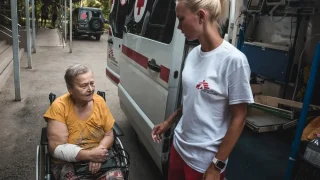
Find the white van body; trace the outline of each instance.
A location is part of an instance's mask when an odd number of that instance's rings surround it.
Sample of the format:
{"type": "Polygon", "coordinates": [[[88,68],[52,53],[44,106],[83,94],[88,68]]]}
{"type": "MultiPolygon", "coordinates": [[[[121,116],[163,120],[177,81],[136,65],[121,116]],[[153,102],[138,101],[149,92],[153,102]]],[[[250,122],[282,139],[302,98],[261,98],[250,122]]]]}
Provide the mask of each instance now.
{"type": "MultiPolygon", "coordinates": [[[[120,100],[121,107],[129,118],[131,123],[139,138],[149,153],[160,170],[164,170],[162,166],[167,160],[167,151],[163,150],[164,142],[159,143],[154,143],[151,137],[151,133],[153,126],[164,121],[170,114],[174,112],[177,106],[177,99],[179,91],[179,82],[184,52],[185,36],[177,29],[178,21],[176,20],[172,27],[172,39],[169,43],[165,43],[152,39],[141,36],[146,32],[140,32],[141,35],[134,33],[130,33],[130,28],[134,28],[134,26],[130,27],[127,26],[128,32],[124,33],[120,66],[120,82],[118,85],[118,93],[120,100]],[[151,59],[155,60],[154,69],[150,66],[151,59]]],[[[136,12],[136,17],[130,20],[142,25],[142,30],[147,31],[148,26],[152,28],[150,25],[146,25],[150,19],[151,12],[148,11],[149,8],[143,9],[146,17],[139,20],[137,8],[133,8],[133,18],[136,12]]],[[[171,3],[172,7],[173,12],[175,7],[174,0],[163,0],[161,1],[145,0],[145,6],[157,8],[157,3],[171,3]]],[[[177,19],[174,14],[171,18],[177,19]]],[[[134,3],[137,4],[138,0],[134,3]]]]}
{"type": "Polygon", "coordinates": [[[177,27],[179,22],[175,14],[175,0],[127,0],[127,15],[124,26],[123,39],[118,39],[113,36],[113,46],[109,46],[118,62],[119,66],[115,67],[112,59],[108,59],[107,68],[107,76],[114,82],[118,84],[118,93],[121,107],[130,121],[138,137],[149,153],[160,170],[165,174],[167,170],[169,150],[172,136],[170,131],[166,134],[164,140],[160,143],[154,143],[151,137],[151,132],[154,126],[162,122],[171,114],[175,111],[181,102],[180,94],[182,90],[180,87],[181,73],[186,55],[199,43],[195,42],[187,42],[185,37],[177,27]],[[117,51],[121,45],[121,52],[117,51]],[[117,79],[111,75],[116,74],[117,79]],[[119,78],[119,82],[115,81],[119,78]]]}

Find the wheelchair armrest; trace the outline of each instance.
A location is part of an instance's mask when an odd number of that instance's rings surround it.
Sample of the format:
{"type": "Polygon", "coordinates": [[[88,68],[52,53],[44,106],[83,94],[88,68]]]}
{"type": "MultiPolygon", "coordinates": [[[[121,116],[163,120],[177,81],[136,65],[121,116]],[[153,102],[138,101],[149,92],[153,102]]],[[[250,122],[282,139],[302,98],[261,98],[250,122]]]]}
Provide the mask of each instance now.
{"type": "Polygon", "coordinates": [[[41,135],[41,142],[40,140],[41,144],[42,145],[48,145],[47,131],[47,127],[43,127],[45,128],[42,128],[41,135]]]}
{"type": "Polygon", "coordinates": [[[119,126],[115,123],[114,124],[113,128],[115,135],[116,136],[118,137],[119,136],[124,136],[124,133],[119,126]]]}

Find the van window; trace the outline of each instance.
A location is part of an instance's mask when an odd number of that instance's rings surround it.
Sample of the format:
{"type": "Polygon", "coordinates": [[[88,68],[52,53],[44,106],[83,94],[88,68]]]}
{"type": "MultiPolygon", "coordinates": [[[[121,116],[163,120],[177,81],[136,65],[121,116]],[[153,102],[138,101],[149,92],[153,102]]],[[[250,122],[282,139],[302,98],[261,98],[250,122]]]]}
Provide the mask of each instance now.
{"type": "Polygon", "coordinates": [[[101,18],[102,16],[101,17],[102,13],[102,12],[98,10],[93,10],[91,11],[92,17],[94,17],[101,18]]]}
{"type": "Polygon", "coordinates": [[[130,22],[127,23],[128,32],[134,34],[157,41],[168,44],[171,42],[173,35],[175,24],[176,19],[175,8],[175,0],[148,0],[144,14],[144,16],[139,22],[135,22],[134,18],[134,14],[132,12],[128,15],[133,17],[126,19],[130,19],[130,22]]]}
{"type": "Polygon", "coordinates": [[[120,5],[120,3],[118,0],[114,0],[114,6],[113,10],[110,14],[109,19],[110,24],[112,29],[113,35],[114,36],[122,39],[123,35],[123,30],[126,16],[127,12],[128,5],[129,1],[124,5],[120,5]]]}
{"type": "Polygon", "coordinates": [[[89,12],[87,10],[83,9],[81,9],[80,12],[80,18],[81,20],[85,20],[89,18],[88,15],[89,17],[89,12]]]}

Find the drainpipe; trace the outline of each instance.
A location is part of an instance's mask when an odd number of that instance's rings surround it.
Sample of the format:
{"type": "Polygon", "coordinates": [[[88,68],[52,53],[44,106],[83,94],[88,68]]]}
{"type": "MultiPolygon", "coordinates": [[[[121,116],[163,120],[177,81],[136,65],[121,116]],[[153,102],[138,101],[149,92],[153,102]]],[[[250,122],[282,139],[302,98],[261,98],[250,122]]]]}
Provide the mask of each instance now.
{"type": "Polygon", "coordinates": [[[30,19],[29,4],[29,0],[25,0],[25,7],[26,19],[27,39],[27,52],[28,64],[28,68],[31,69],[32,69],[32,64],[31,47],[31,38],[30,23],[30,19]]]}
{"type": "Polygon", "coordinates": [[[12,37],[13,47],[12,45],[13,53],[13,59],[14,73],[14,77],[15,95],[15,100],[17,101],[21,101],[20,81],[20,70],[19,51],[19,47],[18,28],[17,7],[17,0],[10,0],[11,10],[12,33],[12,37]]]}

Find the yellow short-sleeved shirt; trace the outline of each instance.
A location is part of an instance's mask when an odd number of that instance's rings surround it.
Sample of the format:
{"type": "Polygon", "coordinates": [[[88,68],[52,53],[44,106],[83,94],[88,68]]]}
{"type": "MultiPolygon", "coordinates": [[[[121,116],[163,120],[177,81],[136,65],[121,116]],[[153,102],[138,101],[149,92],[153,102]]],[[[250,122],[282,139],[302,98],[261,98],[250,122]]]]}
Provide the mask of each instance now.
{"type": "Polygon", "coordinates": [[[66,124],[69,132],[68,143],[77,145],[85,149],[90,149],[98,146],[100,141],[103,139],[105,133],[111,130],[113,126],[115,121],[111,113],[104,100],[100,95],[94,94],[93,99],[93,109],[88,119],[84,120],[79,119],[75,111],[74,106],[69,93],[68,93],[56,99],[49,108],[44,115],[45,120],[52,119],[66,124]]]}

